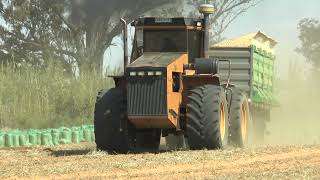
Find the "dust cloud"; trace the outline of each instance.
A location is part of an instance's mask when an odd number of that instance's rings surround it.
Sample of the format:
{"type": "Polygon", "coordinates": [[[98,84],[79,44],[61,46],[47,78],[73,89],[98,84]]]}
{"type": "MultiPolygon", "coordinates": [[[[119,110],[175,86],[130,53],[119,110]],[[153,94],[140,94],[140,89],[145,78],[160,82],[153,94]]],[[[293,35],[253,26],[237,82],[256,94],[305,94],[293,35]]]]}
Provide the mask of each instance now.
{"type": "Polygon", "coordinates": [[[305,145],[320,144],[320,105],[320,73],[310,73],[307,77],[303,72],[305,71],[303,66],[291,63],[288,74],[288,80],[277,80],[275,94],[278,101],[278,106],[273,108],[271,114],[271,121],[267,125],[267,134],[265,143],[269,145],[305,145]]]}

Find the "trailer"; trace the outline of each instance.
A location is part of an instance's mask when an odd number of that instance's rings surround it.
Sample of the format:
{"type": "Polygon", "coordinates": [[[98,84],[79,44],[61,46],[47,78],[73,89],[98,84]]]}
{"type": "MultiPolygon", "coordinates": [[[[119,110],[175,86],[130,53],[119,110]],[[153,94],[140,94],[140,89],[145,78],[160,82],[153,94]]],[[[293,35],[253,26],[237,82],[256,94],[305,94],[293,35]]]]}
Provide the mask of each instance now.
{"type": "MultiPolygon", "coordinates": [[[[227,59],[231,61],[231,67],[230,84],[242,90],[246,94],[249,99],[249,103],[257,138],[259,142],[263,141],[266,130],[266,124],[270,119],[270,111],[276,100],[273,93],[274,87],[275,69],[274,71],[276,57],[274,48],[278,43],[274,39],[259,30],[258,32],[251,33],[240,37],[224,40],[210,47],[210,51],[209,52],[210,58],[217,59],[227,59]]],[[[229,65],[223,61],[220,65],[219,70],[220,78],[225,84],[228,79],[229,65]]]]}

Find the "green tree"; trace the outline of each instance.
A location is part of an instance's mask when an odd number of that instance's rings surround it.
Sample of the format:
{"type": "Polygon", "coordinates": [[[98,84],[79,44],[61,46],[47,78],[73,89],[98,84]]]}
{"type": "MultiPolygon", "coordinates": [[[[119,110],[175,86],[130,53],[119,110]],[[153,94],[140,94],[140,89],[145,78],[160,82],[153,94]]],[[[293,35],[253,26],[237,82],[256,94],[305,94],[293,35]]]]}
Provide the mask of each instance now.
{"type": "Polygon", "coordinates": [[[54,59],[63,62],[66,70],[71,71],[70,63],[78,56],[74,49],[72,42],[73,39],[69,38],[71,34],[70,29],[66,27],[62,17],[67,11],[65,4],[68,3],[64,0],[57,0],[53,1],[49,0],[40,0],[42,1],[32,0],[29,1],[25,0],[2,0],[0,4],[1,15],[0,15],[2,23],[0,23],[0,59],[1,63],[5,63],[13,61],[15,63],[21,63],[23,62],[35,66],[44,66],[48,64],[50,59],[54,59]]]}
{"type": "Polygon", "coordinates": [[[0,7],[0,21],[4,22],[0,24],[0,58],[3,64],[12,61],[17,64],[24,62],[34,66],[42,66],[48,64],[49,59],[60,60],[65,64],[65,68],[68,72],[72,72],[73,67],[78,66],[80,69],[85,68],[101,70],[104,51],[110,46],[113,38],[121,32],[121,27],[118,22],[120,17],[135,17],[147,11],[153,7],[159,6],[164,3],[170,3],[170,0],[162,0],[150,2],[146,0],[136,2],[128,1],[120,3],[114,0],[107,1],[97,0],[88,1],[80,0],[74,0],[70,1],[66,0],[1,0],[0,7]]]}
{"type": "Polygon", "coordinates": [[[145,0],[107,0],[109,1],[101,0],[73,0],[72,9],[72,22],[83,27],[84,31],[86,32],[86,44],[88,49],[87,54],[89,56],[99,56],[91,59],[90,63],[93,63],[101,67],[101,61],[103,53],[111,44],[114,37],[120,34],[121,30],[121,26],[118,20],[123,17],[129,21],[131,21],[141,15],[158,16],[190,16],[196,17],[200,16],[198,9],[199,5],[205,3],[212,4],[217,10],[211,18],[211,23],[213,27],[213,37],[217,37],[219,38],[222,33],[230,24],[233,20],[253,6],[262,1],[260,0],[180,0],[159,0],[155,1],[145,0]]]}
{"type": "Polygon", "coordinates": [[[312,18],[307,18],[301,20],[298,25],[298,29],[300,33],[299,38],[301,42],[301,47],[297,48],[297,52],[301,53],[307,60],[308,62],[312,63],[314,71],[319,71],[320,69],[320,21],[316,19],[312,18]]]}
{"type": "Polygon", "coordinates": [[[48,64],[47,61],[51,59],[58,60],[64,63],[67,72],[72,72],[73,67],[78,66],[80,70],[84,67],[100,71],[102,66],[104,52],[111,45],[113,38],[120,34],[122,28],[119,19],[124,18],[130,21],[141,15],[166,16],[179,16],[183,15],[192,16],[199,16],[197,9],[199,5],[206,2],[216,6],[216,13],[212,16],[211,21],[214,33],[214,37],[218,37],[228,26],[235,18],[260,1],[261,0],[210,0],[206,1],[200,0],[159,0],[155,1],[145,0],[56,0],[0,0],[0,42],[0,59],[5,62],[12,61],[16,63],[25,62],[35,66],[42,66],[48,64]]]}

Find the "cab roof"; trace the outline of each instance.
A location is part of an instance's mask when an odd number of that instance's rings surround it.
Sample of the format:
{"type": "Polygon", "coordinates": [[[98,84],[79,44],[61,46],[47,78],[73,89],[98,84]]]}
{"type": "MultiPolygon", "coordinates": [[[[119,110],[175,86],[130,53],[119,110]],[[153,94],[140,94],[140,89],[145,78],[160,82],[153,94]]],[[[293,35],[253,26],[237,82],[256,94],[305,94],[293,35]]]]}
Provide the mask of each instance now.
{"type": "Polygon", "coordinates": [[[203,24],[203,19],[197,18],[178,17],[169,18],[159,17],[143,17],[135,20],[132,24],[134,26],[198,26],[200,22],[202,27],[203,24]]]}

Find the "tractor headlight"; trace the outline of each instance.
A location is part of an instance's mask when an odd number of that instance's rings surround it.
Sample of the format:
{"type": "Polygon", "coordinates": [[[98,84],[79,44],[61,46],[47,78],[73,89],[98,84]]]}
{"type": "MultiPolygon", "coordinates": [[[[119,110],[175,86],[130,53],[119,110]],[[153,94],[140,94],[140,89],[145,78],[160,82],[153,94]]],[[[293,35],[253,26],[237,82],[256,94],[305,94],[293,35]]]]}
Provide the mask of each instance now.
{"type": "Polygon", "coordinates": [[[155,74],[157,76],[161,76],[162,74],[162,72],[160,71],[156,71],[155,74]]]}
{"type": "Polygon", "coordinates": [[[147,74],[149,76],[154,76],[155,73],[152,71],[148,71],[147,74]]]}
{"type": "Polygon", "coordinates": [[[130,76],[136,76],[137,74],[137,72],[133,71],[131,73],[130,71],[130,76]]]}
{"type": "Polygon", "coordinates": [[[145,72],[143,71],[139,71],[138,74],[138,76],[144,76],[145,74],[145,72]]]}

